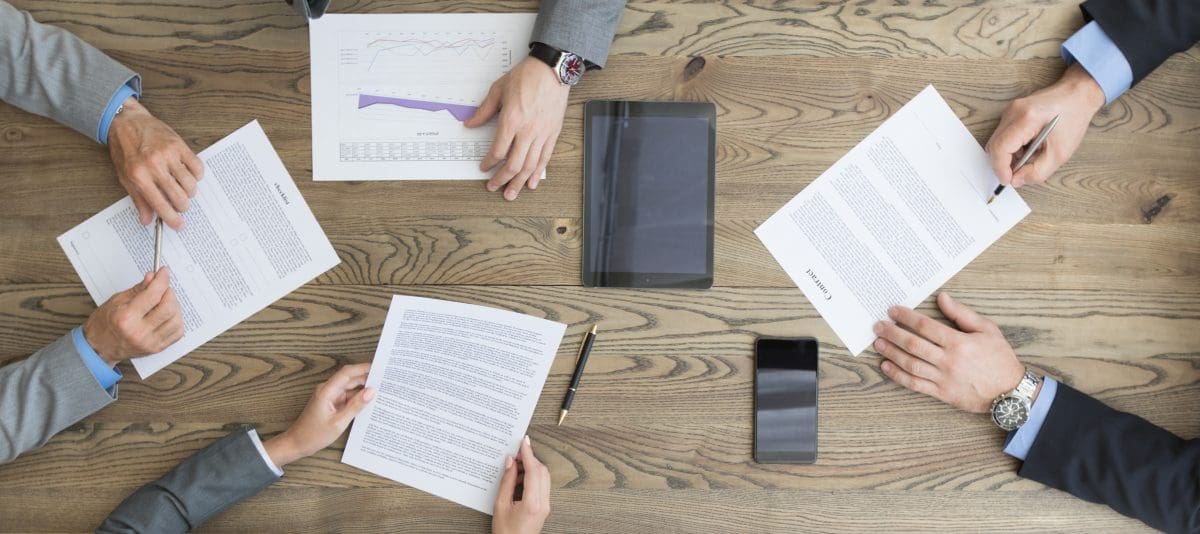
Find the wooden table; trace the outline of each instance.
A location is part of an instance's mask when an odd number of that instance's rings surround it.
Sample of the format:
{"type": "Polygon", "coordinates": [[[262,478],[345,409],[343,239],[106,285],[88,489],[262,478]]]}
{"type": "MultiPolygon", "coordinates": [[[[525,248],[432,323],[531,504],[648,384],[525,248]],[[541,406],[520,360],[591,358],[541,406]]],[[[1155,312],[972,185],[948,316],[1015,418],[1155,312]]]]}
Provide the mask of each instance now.
{"type": "MultiPolygon", "coordinates": [[[[1082,24],[1076,1],[703,3],[632,1],[624,14],[607,68],[573,91],[563,133],[543,186],[508,204],[476,182],[312,183],[308,46],[305,24],[280,0],[157,1],[13,0],[40,20],[67,28],[143,74],[146,104],[199,150],[254,118],[259,119],[342,258],[342,264],[146,381],[126,366],[120,401],[0,470],[0,530],[82,530],[92,528],[126,495],[241,423],[255,424],[266,437],[280,431],[298,414],[313,388],[343,364],[371,360],[391,294],[401,293],[491,305],[570,324],[528,432],[554,476],[553,509],[546,532],[756,532],[906,530],[1122,531],[1144,528],[1140,523],[1016,476],[1017,462],[1001,453],[1002,435],[984,417],[968,415],[898,387],[880,373],[878,356],[851,357],[751,231],[922,88],[933,82],[978,139],[985,142],[1008,101],[1052,82],[1062,70],[1059,43],[1082,24]],[[588,290],[580,287],[581,105],[596,98],[710,100],[719,114],[716,285],[709,291],[588,290]],[[752,341],[758,336],[817,336],[822,342],[819,462],[811,466],[758,465],[752,461],[752,341]],[[603,329],[581,394],[565,426],[554,426],[580,334],[595,321],[603,329]]],[[[949,283],[946,288],[999,323],[1022,357],[1109,403],[1192,438],[1200,427],[1200,96],[1200,50],[1178,55],[1097,117],[1076,157],[1042,187],[1021,190],[1034,213],[949,283]]],[[[52,122],[0,104],[0,362],[21,359],[83,321],[94,307],[54,237],[122,197],[105,149],[52,122]]],[[[342,442],[289,467],[284,480],[204,525],[208,531],[323,531],[484,532],[489,517],[339,463],[342,442]]],[[[533,11],[537,2],[335,0],[336,12],[533,11]]]]}

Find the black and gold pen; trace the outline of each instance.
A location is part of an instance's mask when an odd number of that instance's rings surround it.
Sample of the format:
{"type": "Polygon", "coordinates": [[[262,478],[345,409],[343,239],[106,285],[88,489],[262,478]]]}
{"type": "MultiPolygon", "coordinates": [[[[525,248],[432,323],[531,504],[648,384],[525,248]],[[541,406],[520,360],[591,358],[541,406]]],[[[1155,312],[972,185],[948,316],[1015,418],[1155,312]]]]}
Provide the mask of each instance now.
{"type": "Polygon", "coordinates": [[[571,407],[573,399],[580,382],[590,351],[596,336],[597,326],[593,325],[589,332],[585,333],[577,359],[576,367],[567,392],[563,402],[558,425],[564,421],[571,407]]]}

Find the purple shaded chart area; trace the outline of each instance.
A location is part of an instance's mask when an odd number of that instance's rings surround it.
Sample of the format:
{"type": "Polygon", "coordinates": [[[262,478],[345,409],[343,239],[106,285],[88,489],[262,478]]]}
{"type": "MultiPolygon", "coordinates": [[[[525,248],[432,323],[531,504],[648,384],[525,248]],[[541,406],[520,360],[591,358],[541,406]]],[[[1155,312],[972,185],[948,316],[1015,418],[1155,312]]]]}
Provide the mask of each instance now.
{"type": "Polygon", "coordinates": [[[477,110],[476,106],[419,100],[382,96],[359,94],[358,108],[362,109],[375,104],[382,104],[393,105],[408,108],[433,112],[446,111],[459,121],[467,121],[477,110]]]}

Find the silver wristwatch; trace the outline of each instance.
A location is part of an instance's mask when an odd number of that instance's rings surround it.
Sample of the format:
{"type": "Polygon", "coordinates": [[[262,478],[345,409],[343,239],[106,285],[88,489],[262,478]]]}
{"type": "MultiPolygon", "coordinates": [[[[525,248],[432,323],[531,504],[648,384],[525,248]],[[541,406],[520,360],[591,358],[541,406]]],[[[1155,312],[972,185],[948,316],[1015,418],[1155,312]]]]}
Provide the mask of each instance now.
{"type": "Polygon", "coordinates": [[[1006,431],[1014,431],[1021,427],[1028,419],[1033,396],[1041,380],[1042,379],[1026,368],[1024,375],[1015,389],[996,398],[993,402],[991,408],[992,419],[999,427],[1006,431]]]}

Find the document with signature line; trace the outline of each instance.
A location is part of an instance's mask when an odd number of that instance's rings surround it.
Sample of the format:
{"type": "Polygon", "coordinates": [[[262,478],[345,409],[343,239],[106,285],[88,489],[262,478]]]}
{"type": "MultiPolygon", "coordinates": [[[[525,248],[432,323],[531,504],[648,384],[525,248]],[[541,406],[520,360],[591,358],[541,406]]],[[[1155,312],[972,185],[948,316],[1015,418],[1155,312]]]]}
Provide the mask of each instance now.
{"type": "Polygon", "coordinates": [[[1013,188],[1005,189],[990,206],[986,201],[999,182],[984,151],[932,85],[927,87],[777,212],[755,231],[760,239],[853,355],[858,355],[874,342],[873,323],[887,318],[887,310],[893,305],[917,306],[1028,214],[1030,209],[1013,188]]]}

